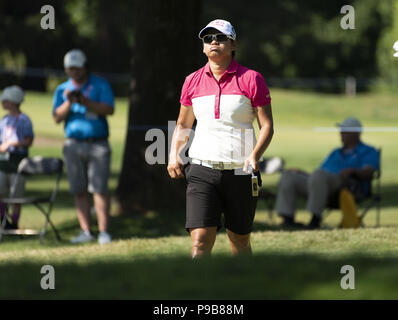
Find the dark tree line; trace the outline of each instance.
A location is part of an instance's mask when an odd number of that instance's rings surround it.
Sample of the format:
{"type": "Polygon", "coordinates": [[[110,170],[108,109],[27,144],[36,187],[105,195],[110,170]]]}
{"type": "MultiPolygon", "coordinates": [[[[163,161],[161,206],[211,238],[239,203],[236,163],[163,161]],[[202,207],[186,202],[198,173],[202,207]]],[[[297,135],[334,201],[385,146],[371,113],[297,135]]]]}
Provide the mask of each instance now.
{"type": "MultiPolygon", "coordinates": [[[[343,77],[347,75],[372,78],[387,73],[390,65],[385,63],[386,57],[391,56],[393,35],[389,41],[382,41],[387,34],[396,34],[397,27],[396,0],[331,0],[327,1],[309,0],[300,1],[294,0],[275,1],[271,0],[251,0],[249,5],[238,1],[222,0],[201,0],[201,10],[195,13],[201,27],[214,18],[222,18],[232,21],[238,31],[239,48],[237,58],[245,65],[254,67],[269,78],[343,77]],[[355,30],[344,30],[340,28],[340,20],[343,16],[340,12],[343,5],[352,5],[355,9],[355,30]]],[[[0,67],[14,63],[10,60],[22,57],[23,66],[44,68],[62,69],[62,56],[71,47],[83,47],[87,53],[93,72],[129,73],[133,50],[137,44],[138,21],[145,25],[144,34],[157,26],[149,23],[154,15],[143,16],[147,6],[152,13],[162,4],[166,9],[157,16],[172,14],[167,8],[174,8],[176,12],[176,18],[182,28],[185,17],[185,6],[175,6],[173,1],[153,0],[148,2],[119,0],[72,0],[64,1],[50,0],[46,1],[34,0],[1,0],[0,5],[0,67]],[[46,4],[52,5],[55,10],[56,29],[45,31],[40,28],[40,7],[46,4]]],[[[28,89],[45,90],[46,79],[20,77],[16,79],[28,89]]],[[[127,85],[115,83],[117,94],[127,95],[127,85]]],[[[0,76],[0,84],[10,81],[10,77],[0,76]]],[[[186,28],[191,28],[192,24],[189,20],[186,28]]],[[[188,36],[196,36],[196,30],[188,36]]]]}

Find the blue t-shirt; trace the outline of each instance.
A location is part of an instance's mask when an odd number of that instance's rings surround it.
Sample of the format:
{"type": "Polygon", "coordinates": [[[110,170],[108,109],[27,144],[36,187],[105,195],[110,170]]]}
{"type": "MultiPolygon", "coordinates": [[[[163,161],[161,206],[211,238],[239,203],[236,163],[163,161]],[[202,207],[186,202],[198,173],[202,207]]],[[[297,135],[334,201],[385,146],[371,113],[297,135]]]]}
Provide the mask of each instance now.
{"type": "MultiPolygon", "coordinates": [[[[106,138],[109,134],[108,123],[106,117],[98,115],[87,110],[85,106],[76,102],[71,104],[71,110],[65,121],[65,136],[68,138],[74,138],[80,140],[91,138],[106,138]]],[[[74,90],[80,90],[84,96],[95,102],[105,103],[114,108],[114,97],[112,89],[109,83],[104,79],[93,75],[89,75],[89,79],[81,88],[77,88],[71,79],[68,80],[58,86],[54,94],[53,101],[53,112],[68,99],[65,94],[65,89],[74,90]]]]}
{"type": "Polygon", "coordinates": [[[354,168],[361,169],[367,166],[371,166],[375,170],[379,170],[379,152],[374,148],[359,141],[359,144],[353,149],[343,152],[343,148],[338,148],[332,151],[322,164],[321,169],[328,171],[332,173],[337,174],[344,169],[349,168],[354,168]]]}
{"type": "MultiPolygon", "coordinates": [[[[13,116],[8,114],[0,120],[0,143],[7,142],[18,142],[28,137],[34,137],[32,122],[26,114],[21,113],[17,116],[13,116]]],[[[15,154],[28,155],[28,147],[16,147],[12,146],[8,148],[8,152],[15,154]]]]}
{"type": "MultiPolygon", "coordinates": [[[[348,150],[345,152],[343,152],[343,148],[338,148],[332,151],[329,155],[324,161],[319,168],[332,173],[337,174],[344,169],[351,168],[361,169],[367,166],[371,166],[374,170],[378,170],[380,165],[380,156],[378,151],[374,148],[359,141],[359,144],[353,149],[348,150]]],[[[362,182],[362,189],[365,194],[369,193],[370,187],[370,182],[362,182]]]]}

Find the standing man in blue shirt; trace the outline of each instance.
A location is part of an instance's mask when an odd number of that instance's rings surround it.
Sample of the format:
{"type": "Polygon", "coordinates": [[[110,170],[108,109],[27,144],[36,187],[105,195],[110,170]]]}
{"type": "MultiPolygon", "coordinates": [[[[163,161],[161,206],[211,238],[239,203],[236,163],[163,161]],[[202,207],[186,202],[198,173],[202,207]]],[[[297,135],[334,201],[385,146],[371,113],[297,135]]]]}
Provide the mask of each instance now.
{"type": "Polygon", "coordinates": [[[283,172],[279,185],[277,197],[276,209],[278,213],[284,219],[283,226],[302,226],[294,221],[294,216],[296,208],[296,200],[298,196],[307,197],[307,209],[312,215],[312,219],[309,225],[310,228],[320,228],[321,216],[330,196],[342,187],[349,177],[353,177],[360,180],[362,189],[366,194],[370,189],[370,184],[374,171],[379,169],[379,152],[374,148],[361,142],[360,137],[362,130],[362,124],[357,118],[348,118],[339,124],[342,143],[343,147],[334,149],[323,162],[320,167],[311,174],[305,172],[300,170],[287,170],[283,172]]]}
{"type": "Polygon", "coordinates": [[[94,237],[90,230],[90,217],[91,201],[89,193],[93,193],[94,205],[97,216],[99,232],[98,243],[103,244],[111,242],[111,237],[108,231],[108,225],[110,206],[110,201],[108,191],[108,181],[110,170],[110,163],[111,151],[108,141],[109,131],[106,117],[114,113],[114,98],[112,88],[105,79],[92,75],[88,72],[85,54],[80,49],[75,49],[66,53],[64,60],[64,69],[70,79],[58,86],[54,94],[53,117],[56,123],[64,122],[65,135],[66,139],[63,150],[71,192],[75,198],[75,204],[81,231],[79,235],[71,240],[72,243],[81,243],[93,241],[94,237]]]}

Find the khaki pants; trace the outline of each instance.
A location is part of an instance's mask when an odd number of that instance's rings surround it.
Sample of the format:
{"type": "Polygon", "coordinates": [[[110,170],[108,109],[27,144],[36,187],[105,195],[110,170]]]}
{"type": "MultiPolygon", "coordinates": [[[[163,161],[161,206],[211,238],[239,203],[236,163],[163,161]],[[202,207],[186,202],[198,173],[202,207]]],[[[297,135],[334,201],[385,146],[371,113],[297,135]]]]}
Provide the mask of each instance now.
{"type": "Polygon", "coordinates": [[[277,195],[276,210],[279,215],[290,217],[294,217],[296,209],[296,202],[298,197],[302,197],[307,198],[307,204],[306,209],[310,212],[320,217],[327,204],[328,197],[339,189],[341,185],[341,179],[338,175],[319,169],[318,169],[311,174],[287,170],[283,172],[280,181],[277,195]]]}

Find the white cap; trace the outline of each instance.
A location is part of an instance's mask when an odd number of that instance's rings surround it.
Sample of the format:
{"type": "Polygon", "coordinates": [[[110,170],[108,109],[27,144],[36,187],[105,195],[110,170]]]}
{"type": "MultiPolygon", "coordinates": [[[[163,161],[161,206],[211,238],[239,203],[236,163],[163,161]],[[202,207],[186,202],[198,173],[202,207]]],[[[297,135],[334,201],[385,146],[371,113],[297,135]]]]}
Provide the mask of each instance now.
{"type": "Polygon", "coordinates": [[[5,100],[10,101],[17,104],[21,104],[24,98],[24,93],[22,89],[18,86],[14,85],[15,86],[11,86],[4,88],[4,89],[1,96],[0,97],[0,101],[4,101],[5,100]]]}
{"type": "Polygon", "coordinates": [[[234,40],[236,40],[236,34],[234,29],[230,22],[229,22],[225,20],[217,19],[212,21],[205,27],[199,32],[199,37],[201,40],[203,36],[203,32],[207,29],[212,28],[216,29],[222,33],[229,36],[230,37],[234,40]]]}
{"type": "Polygon", "coordinates": [[[393,48],[396,52],[392,55],[395,57],[398,57],[398,41],[396,41],[393,46],[393,48]]]}
{"type": "Polygon", "coordinates": [[[86,61],[86,57],[84,53],[80,50],[78,49],[74,49],[69,51],[65,54],[64,61],[64,67],[66,68],[75,67],[79,67],[79,68],[83,67],[86,61]]]}
{"type": "Polygon", "coordinates": [[[338,127],[340,127],[340,131],[343,132],[362,132],[362,125],[360,121],[356,118],[352,117],[348,117],[342,122],[337,124],[338,127]]]}

